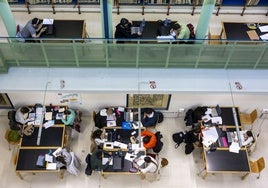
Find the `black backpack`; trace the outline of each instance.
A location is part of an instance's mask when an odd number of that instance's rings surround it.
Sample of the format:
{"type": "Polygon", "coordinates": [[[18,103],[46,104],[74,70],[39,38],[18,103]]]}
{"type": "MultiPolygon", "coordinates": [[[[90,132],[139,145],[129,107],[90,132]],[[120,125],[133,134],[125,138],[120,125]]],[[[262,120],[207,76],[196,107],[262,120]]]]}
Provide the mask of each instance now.
{"type": "Polygon", "coordinates": [[[158,118],[157,123],[159,123],[163,122],[164,118],[164,116],[162,112],[157,112],[158,114],[158,118]]]}
{"type": "Polygon", "coordinates": [[[19,124],[16,122],[15,117],[16,111],[14,110],[10,110],[8,113],[9,125],[11,130],[20,130],[19,124]]]}
{"type": "Polygon", "coordinates": [[[85,174],[87,175],[91,175],[92,174],[92,170],[90,161],[91,157],[91,154],[88,154],[85,160],[87,164],[87,166],[85,170],[85,174]]]}
{"type": "Polygon", "coordinates": [[[182,142],[184,142],[185,133],[183,132],[177,132],[179,133],[174,133],[172,136],[173,140],[176,144],[175,143],[175,148],[178,148],[182,142]]]}
{"type": "Polygon", "coordinates": [[[163,141],[162,143],[161,138],[163,137],[161,133],[159,132],[161,131],[157,131],[155,134],[157,140],[157,144],[156,145],[153,149],[153,152],[158,153],[162,150],[163,145],[163,141]]]}

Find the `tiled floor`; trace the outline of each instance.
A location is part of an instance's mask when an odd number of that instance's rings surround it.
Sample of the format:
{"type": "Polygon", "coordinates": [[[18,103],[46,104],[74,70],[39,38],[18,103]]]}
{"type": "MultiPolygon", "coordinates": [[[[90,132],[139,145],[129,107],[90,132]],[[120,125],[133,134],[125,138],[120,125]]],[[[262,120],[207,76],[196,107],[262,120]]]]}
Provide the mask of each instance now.
{"type": "MultiPolygon", "coordinates": [[[[67,173],[64,174],[64,179],[59,179],[57,175],[52,173],[42,173],[33,175],[29,173],[23,173],[24,180],[20,180],[18,176],[15,173],[15,167],[12,162],[12,156],[16,150],[14,146],[10,152],[8,149],[8,145],[4,138],[4,132],[8,127],[7,116],[0,116],[1,127],[0,125],[1,132],[0,141],[1,145],[0,150],[1,155],[0,166],[0,174],[1,176],[0,187],[17,188],[43,188],[68,188],[75,187],[110,188],[114,187],[119,188],[140,188],[144,187],[149,188],[158,188],[162,187],[175,188],[182,187],[197,188],[214,187],[219,186],[222,188],[228,188],[233,187],[240,188],[252,188],[250,187],[262,188],[267,187],[268,173],[267,168],[262,171],[260,179],[256,179],[257,174],[250,174],[243,182],[241,179],[239,174],[222,174],[208,175],[206,179],[202,179],[198,174],[202,168],[202,160],[200,157],[200,150],[195,150],[191,155],[185,155],[184,152],[183,146],[181,146],[177,149],[174,148],[174,143],[172,139],[172,134],[182,130],[186,130],[183,120],[183,117],[177,118],[165,118],[164,122],[156,128],[161,131],[163,135],[164,146],[162,151],[160,152],[160,156],[168,158],[169,162],[169,165],[161,170],[161,176],[159,181],[153,182],[148,182],[135,175],[110,175],[105,179],[101,177],[99,173],[93,172],[92,176],[86,176],[84,172],[86,164],[84,161],[86,155],[89,151],[90,139],[90,133],[94,125],[92,122],[90,117],[84,117],[82,124],[82,132],[74,134],[72,140],[71,147],[82,160],[81,174],[77,177],[67,173]]],[[[257,119],[254,126],[257,131],[259,126],[262,126],[256,149],[250,157],[252,159],[256,159],[261,156],[268,157],[268,152],[266,148],[266,144],[268,140],[264,133],[268,131],[267,125],[268,120],[257,119]]]]}

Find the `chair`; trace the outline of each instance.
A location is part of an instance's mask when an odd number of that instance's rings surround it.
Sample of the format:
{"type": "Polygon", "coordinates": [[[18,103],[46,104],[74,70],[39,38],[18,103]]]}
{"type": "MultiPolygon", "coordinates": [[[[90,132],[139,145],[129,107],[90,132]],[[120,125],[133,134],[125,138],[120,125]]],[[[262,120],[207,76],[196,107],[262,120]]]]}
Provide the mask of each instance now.
{"type": "Polygon", "coordinates": [[[258,160],[254,161],[249,161],[250,165],[251,173],[258,173],[257,179],[261,178],[260,177],[260,173],[265,167],[265,161],[263,157],[260,157],[258,160]]]}
{"type": "Polygon", "coordinates": [[[252,125],[253,123],[257,118],[257,111],[255,108],[250,114],[242,113],[240,113],[240,118],[241,124],[248,125],[252,125]]]}
{"type": "Polygon", "coordinates": [[[9,150],[11,150],[10,145],[18,145],[20,142],[20,136],[18,132],[14,130],[7,129],[5,133],[5,138],[7,141],[9,145],[7,146],[9,146],[9,150]],[[15,141],[14,139],[13,141],[10,137],[10,134],[13,134],[14,136],[15,141]],[[16,134],[14,135],[14,133],[18,133],[16,134]]]}
{"type": "Polygon", "coordinates": [[[210,31],[209,30],[208,36],[209,40],[209,44],[215,45],[216,44],[221,44],[221,35],[212,35],[210,31]]]}

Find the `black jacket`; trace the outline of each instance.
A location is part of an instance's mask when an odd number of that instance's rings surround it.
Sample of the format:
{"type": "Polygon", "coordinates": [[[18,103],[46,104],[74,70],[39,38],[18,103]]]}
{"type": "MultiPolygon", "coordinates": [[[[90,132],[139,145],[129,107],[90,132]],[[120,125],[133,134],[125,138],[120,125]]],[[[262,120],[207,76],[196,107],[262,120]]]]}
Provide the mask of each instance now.
{"type": "MultiPolygon", "coordinates": [[[[138,38],[138,34],[131,34],[131,25],[130,23],[128,27],[124,27],[123,25],[119,23],[116,27],[115,36],[115,38],[119,39],[123,39],[138,38]]],[[[124,43],[124,41],[117,41],[117,43],[124,43]]]]}

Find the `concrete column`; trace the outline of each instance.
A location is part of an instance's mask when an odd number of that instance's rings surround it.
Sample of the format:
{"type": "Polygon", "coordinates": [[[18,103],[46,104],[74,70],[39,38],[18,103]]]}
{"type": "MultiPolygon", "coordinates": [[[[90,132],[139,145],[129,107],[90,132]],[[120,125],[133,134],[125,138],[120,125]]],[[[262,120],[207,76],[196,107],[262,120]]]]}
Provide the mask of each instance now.
{"type": "Polygon", "coordinates": [[[8,0],[0,0],[0,14],[4,23],[9,36],[10,37],[15,37],[16,33],[16,24],[13,16],[9,5],[7,1],[8,0]]]}
{"type": "Polygon", "coordinates": [[[210,19],[213,12],[215,6],[216,0],[204,0],[201,11],[200,15],[196,29],[196,39],[205,39],[209,25],[210,19]]]}
{"type": "Polygon", "coordinates": [[[103,38],[113,38],[113,34],[112,19],[112,14],[113,0],[101,0],[100,3],[101,10],[102,22],[102,28],[103,38]]]}

